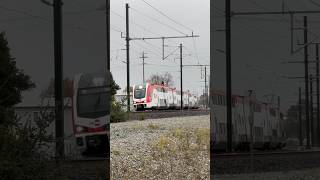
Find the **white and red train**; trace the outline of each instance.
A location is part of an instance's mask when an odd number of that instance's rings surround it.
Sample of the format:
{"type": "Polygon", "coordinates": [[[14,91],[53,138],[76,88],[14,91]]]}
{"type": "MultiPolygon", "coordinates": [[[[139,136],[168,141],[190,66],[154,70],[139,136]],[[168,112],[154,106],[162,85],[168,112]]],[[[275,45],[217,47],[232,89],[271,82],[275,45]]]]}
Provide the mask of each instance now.
{"type": "Polygon", "coordinates": [[[94,73],[80,74],[75,77],[73,85],[72,111],[73,119],[74,133],[76,140],[76,145],[81,154],[85,156],[98,155],[108,155],[109,152],[106,150],[109,146],[109,133],[111,97],[110,90],[110,85],[112,78],[110,72],[103,72],[101,73],[94,73]]]}
{"type": "MultiPolygon", "coordinates": [[[[234,150],[249,150],[252,141],[253,148],[258,149],[281,149],[285,144],[283,131],[281,124],[282,117],[278,105],[267,103],[252,99],[247,96],[232,95],[232,145],[234,150]],[[253,137],[251,141],[251,127],[253,137]],[[249,119],[253,116],[253,122],[249,119]]],[[[220,91],[213,91],[213,113],[211,119],[211,141],[213,150],[216,151],[226,150],[227,136],[226,97],[224,92],[220,91]]]]}
{"type": "MultiPolygon", "coordinates": [[[[163,84],[162,85],[152,84],[148,82],[143,85],[134,85],[133,88],[133,105],[135,109],[135,110],[139,111],[143,110],[166,109],[181,109],[181,95],[181,91],[176,90],[175,88],[171,88],[163,84]]],[[[198,104],[198,100],[197,96],[193,95],[187,91],[182,93],[183,95],[183,106],[182,108],[187,109],[194,109],[199,108],[198,104]]]]}

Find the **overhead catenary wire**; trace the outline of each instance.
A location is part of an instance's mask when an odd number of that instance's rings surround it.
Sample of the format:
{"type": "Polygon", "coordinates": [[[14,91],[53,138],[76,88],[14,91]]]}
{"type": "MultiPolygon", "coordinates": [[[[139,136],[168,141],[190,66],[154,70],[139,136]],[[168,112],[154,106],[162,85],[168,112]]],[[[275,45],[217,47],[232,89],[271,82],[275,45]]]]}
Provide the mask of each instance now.
{"type": "Polygon", "coordinates": [[[149,49],[150,48],[147,48],[139,43],[137,42],[139,41],[134,41],[134,43],[142,48],[147,50],[151,53],[155,55],[160,58],[162,58],[161,55],[162,54],[158,51],[149,49]]]}
{"type": "MultiPolygon", "coordinates": [[[[137,27],[141,28],[139,29],[143,29],[143,30],[148,32],[154,35],[157,35],[162,36],[160,34],[153,32],[149,30],[144,26],[131,21],[131,23],[137,27]]],[[[123,16],[111,10],[110,11],[111,13],[119,17],[125,21],[126,21],[126,18],[123,16]]]]}
{"type": "MultiPolygon", "coordinates": [[[[2,9],[9,12],[15,12],[13,13],[19,14],[35,19],[39,20],[43,22],[49,23],[53,23],[53,19],[46,18],[38,15],[35,15],[26,11],[16,9],[12,8],[9,8],[2,5],[0,5],[0,9],[2,9]]],[[[85,30],[85,29],[81,27],[68,24],[64,23],[63,25],[68,28],[80,30],[85,30]]]]}
{"type": "Polygon", "coordinates": [[[187,34],[179,30],[178,29],[171,26],[162,22],[157,19],[150,16],[144,13],[143,13],[136,9],[131,7],[131,9],[135,12],[148,18],[154,21],[158,22],[158,23],[163,25],[181,34],[185,35],[187,34]]]}
{"type": "Polygon", "coordinates": [[[155,10],[162,15],[166,17],[172,21],[173,22],[187,29],[192,31],[193,33],[193,29],[190,28],[178,22],[161,11],[153,6],[151,4],[144,0],[140,0],[142,1],[149,6],[155,10]]]}
{"type": "Polygon", "coordinates": [[[319,7],[320,7],[320,3],[316,2],[313,0],[308,0],[309,2],[319,7]]]}

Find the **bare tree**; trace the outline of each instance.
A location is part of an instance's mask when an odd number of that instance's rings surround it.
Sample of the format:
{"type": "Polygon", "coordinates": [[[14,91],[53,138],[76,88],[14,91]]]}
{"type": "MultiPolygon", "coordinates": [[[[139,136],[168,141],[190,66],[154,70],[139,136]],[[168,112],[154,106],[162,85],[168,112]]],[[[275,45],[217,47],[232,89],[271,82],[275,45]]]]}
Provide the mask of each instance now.
{"type": "Polygon", "coordinates": [[[163,83],[169,86],[173,86],[174,85],[173,76],[169,73],[167,72],[161,75],[160,73],[160,75],[158,74],[152,74],[148,80],[152,83],[155,84],[161,84],[163,83]]]}
{"type": "MultiPolygon", "coordinates": [[[[40,95],[40,98],[49,98],[54,97],[54,81],[53,77],[50,81],[50,82],[47,88],[42,91],[40,95]]],[[[73,81],[67,78],[66,79],[65,78],[63,82],[64,92],[64,96],[67,97],[71,98],[73,94],[73,81]]]]}

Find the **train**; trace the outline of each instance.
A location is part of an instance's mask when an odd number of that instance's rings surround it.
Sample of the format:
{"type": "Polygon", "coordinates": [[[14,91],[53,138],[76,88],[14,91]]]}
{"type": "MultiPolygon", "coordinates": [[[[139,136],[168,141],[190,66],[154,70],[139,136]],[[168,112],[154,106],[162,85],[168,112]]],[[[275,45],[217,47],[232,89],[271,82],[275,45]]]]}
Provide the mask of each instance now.
{"type": "Polygon", "coordinates": [[[110,119],[111,97],[111,91],[110,87],[112,79],[111,72],[102,72],[100,73],[84,73],[76,75],[73,81],[72,111],[73,128],[76,141],[76,147],[80,153],[84,156],[108,156],[109,152],[108,150],[110,146],[110,140],[109,136],[110,132],[110,119]]]}
{"type": "MultiPolygon", "coordinates": [[[[251,148],[259,150],[272,150],[281,149],[286,146],[282,125],[283,117],[278,104],[273,104],[260,101],[257,100],[248,96],[232,95],[232,149],[235,151],[249,151],[251,148]]],[[[213,113],[211,119],[211,147],[214,152],[226,152],[227,140],[227,120],[226,113],[227,109],[226,104],[226,96],[224,92],[215,90],[211,95],[213,107],[213,113]]]]}
{"type": "Polygon", "coordinates": [[[195,109],[199,108],[198,98],[196,95],[192,94],[188,91],[182,92],[182,98],[183,103],[181,108],[181,91],[177,90],[176,88],[172,88],[168,86],[163,83],[159,84],[153,84],[149,82],[140,85],[133,85],[133,106],[136,111],[150,110],[171,109],[195,109]]]}

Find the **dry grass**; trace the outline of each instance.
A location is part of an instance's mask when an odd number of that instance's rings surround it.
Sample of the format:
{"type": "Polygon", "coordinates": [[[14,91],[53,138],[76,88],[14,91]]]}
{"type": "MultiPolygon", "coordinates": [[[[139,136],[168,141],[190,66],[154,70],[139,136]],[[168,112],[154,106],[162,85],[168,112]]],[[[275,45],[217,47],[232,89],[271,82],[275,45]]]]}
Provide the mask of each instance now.
{"type": "MultiPolygon", "coordinates": [[[[148,151],[143,154],[133,154],[136,152],[132,152],[132,155],[128,155],[124,153],[117,152],[113,152],[114,155],[119,156],[123,156],[123,158],[117,158],[117,163],[112,160],[112,173],[111,175],[112,179],[180,179],[209,179],[209,142],[210,134],[209,129],[194,129],[190,128],[186,129],[180,128],[175,128],[160,134],[147,143],[148,147],[144,148],[148,151]]],[[[157,130],[160,126],[157,124],[149,123],[146,128],[147,129],[157,130]]]]}
{"type": "Polygon", "coordinates": [[[160,128],[160,125],[153,123],[149,123],[147,127],[150,129],[155,130],[160,128]]]}

